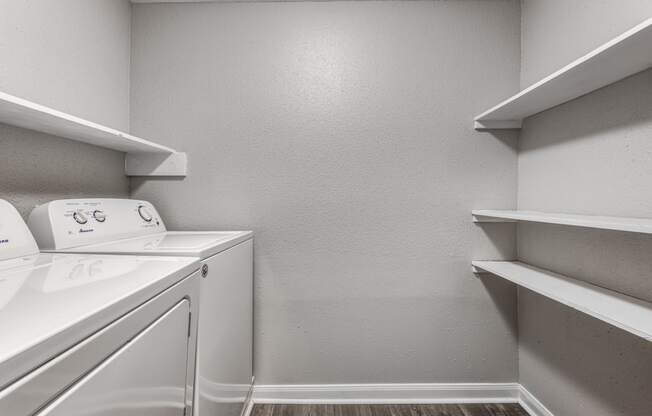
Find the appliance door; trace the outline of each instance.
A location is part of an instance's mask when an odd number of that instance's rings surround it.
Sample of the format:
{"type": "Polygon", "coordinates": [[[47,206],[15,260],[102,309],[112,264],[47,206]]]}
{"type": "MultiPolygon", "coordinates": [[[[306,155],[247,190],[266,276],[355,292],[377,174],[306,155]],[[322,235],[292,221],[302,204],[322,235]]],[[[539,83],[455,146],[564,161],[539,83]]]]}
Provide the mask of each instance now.
{"type": "Polygon", "coordinates": [[[201,281],[198,343],[196,393],[194,411],[195,416],[240,416],[252,383],[253,281],[253,240],[248,240],[202,261],[203,265],[208,267],[208,273],[201,281]]]}
{"type": "Polygon", "coordinates": [[[151,416],[180,416],[184,414],[190,326],[190,302],[184,299],[109,357],[40,412],[39,416],[124,416],[128,415],[151,416]]]}

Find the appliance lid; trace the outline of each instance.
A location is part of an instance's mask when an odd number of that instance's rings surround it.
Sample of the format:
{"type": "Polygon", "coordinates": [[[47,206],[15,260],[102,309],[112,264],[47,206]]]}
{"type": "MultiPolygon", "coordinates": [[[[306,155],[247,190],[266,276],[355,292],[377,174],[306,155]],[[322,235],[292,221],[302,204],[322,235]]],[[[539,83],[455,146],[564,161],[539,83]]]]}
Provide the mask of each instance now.
{"type": "Polygon", "coordinates": [[[189,257],[170,257],[63,254],[41,254],[34,256],[0,262],[0,333],[2,337],[0,344],[0,388],[83,339],[191,274],[199,267],[198,259],[189,257]]]}
{"type": "Polygon", "coordinates": [[[191,256],[205,258],[234,246],[252,237],[252,231],[218,231],[196,232],[168,232],[126,239],[71,248],[61,252],[90,253],[125,254],[158,255],[191,256]]]}

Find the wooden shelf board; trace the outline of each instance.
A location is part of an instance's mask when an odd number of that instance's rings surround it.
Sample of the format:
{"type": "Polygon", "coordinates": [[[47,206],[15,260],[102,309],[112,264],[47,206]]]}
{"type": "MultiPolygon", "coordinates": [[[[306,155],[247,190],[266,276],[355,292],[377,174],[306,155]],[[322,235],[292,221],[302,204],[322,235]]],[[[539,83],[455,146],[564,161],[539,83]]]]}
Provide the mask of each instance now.
{"type": "Polygon", "coordinates": [[[556,213],[551,213],[532,211],[504,210],[472,210],[473,222],[515,222],[520,221],[552,224],[619,231],[648,234],[652,234],[652,219],[644,218],[599,216],[556,213]]]}
{"type": "Polygon", "coordinates": [[[518,285],[617,327],[652,342],[652,303],[635,298],[597,286],[516,261],[472,261],[475,270],[485,271],[510,281],[518,285]]]}
{"type": "Polygon", "coordinates": [[[185,176],[187,169],[187,161],[185,153],[180,153],[171,148],[134,136],[130,134],[59,111],[0,91],[0,123],[6,124],[53,135],[102,147],[127,153],[130,156],[126,162],[126,174],[136,176],[185,176]],[[155,165],[160,159],[161,165],[155,165]]]}
{"type": "Polygon", "coordinates": [[[652,17],[643,22],[518,93],[479,115],[474,119],[474,128],[479,130],[520,128],[523,119],[527,117],[564,103],[652,67],[652,17]]]}

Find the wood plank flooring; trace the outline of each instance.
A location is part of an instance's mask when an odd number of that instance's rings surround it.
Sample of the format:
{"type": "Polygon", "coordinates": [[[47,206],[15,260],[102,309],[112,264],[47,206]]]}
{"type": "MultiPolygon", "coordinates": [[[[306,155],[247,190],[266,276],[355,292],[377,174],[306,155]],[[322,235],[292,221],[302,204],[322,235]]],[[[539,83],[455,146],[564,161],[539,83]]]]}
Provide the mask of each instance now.
{"type": "Polygon", "coordinates": [[[518,404],[429,404],[421,405],[399,404],[394,405],[376,404],[255,404],[250,416],[528,416],[527,412],[518,404]]]}

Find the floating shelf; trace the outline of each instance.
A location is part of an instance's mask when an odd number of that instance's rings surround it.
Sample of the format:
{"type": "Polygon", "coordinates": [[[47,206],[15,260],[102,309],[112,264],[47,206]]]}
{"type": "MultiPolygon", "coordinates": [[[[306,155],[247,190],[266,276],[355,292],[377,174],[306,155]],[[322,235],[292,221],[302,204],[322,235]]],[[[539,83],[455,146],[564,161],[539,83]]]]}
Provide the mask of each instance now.
{"type": "Polygon", "coordinates": [[[524,118],[564,103],[652,67],[652,17],[580,58],[476,117],[474,125],[476,130],[495,129],[519,129],[524,118]]]}
{"type": "Polygon", "coordinates": [[[45,133],[127,153],[125,160],[125,171],[128,176],[186,176],[187,160],[185,153],[181,153],[169,148],[117,130],[14,96],[0,92],[0,123],[3,123],[45,133]]]}
{"type": "Polygon", "coordinates": [[[591,316],[652,342],[652,303],[644,301],[587,283],[519,262],[503,261],[472,261],[475,272],[488,272],[591,316]]]}
{"type": "Polygon", "coordinates": [[[503,210],[472,210],[473,222],[481,223],[488,222],[516,222],[520,221],[552,224],[619,231],[648,234],[652,234],[652,219],[641,218],[616,217],[550,213],[531,211],[503,210]]]}

